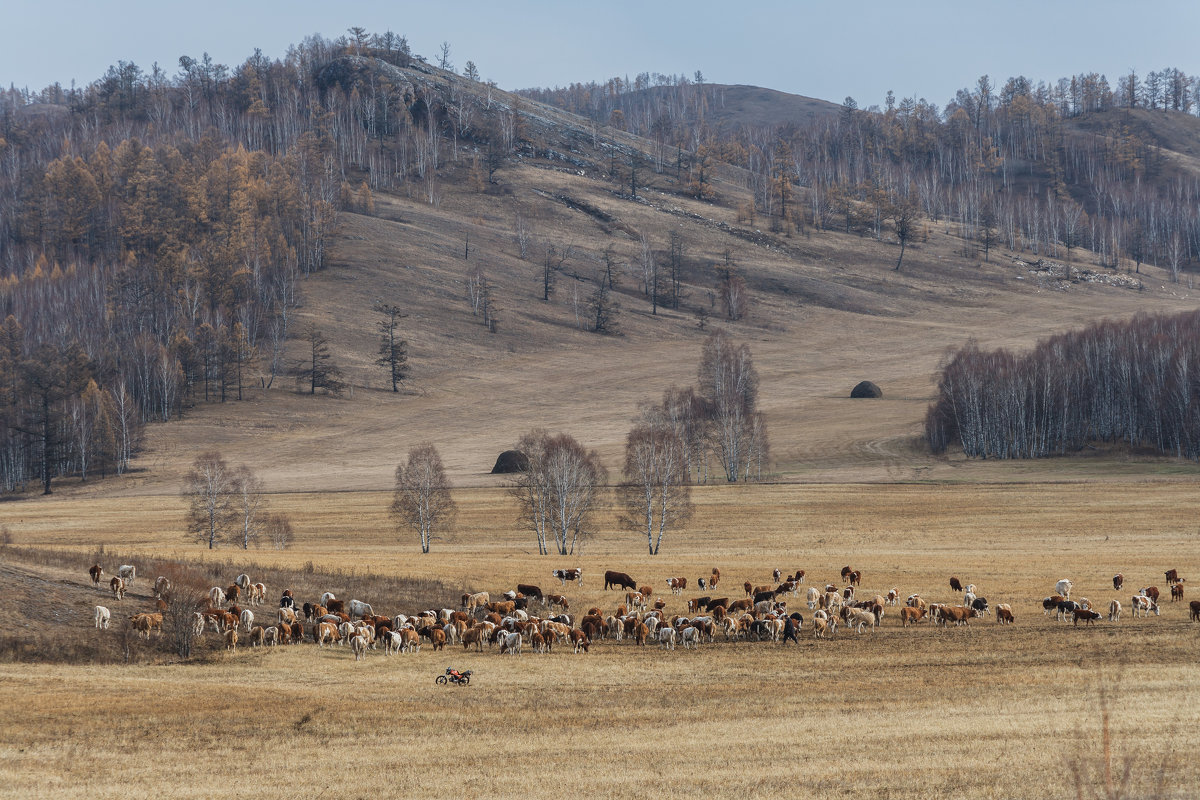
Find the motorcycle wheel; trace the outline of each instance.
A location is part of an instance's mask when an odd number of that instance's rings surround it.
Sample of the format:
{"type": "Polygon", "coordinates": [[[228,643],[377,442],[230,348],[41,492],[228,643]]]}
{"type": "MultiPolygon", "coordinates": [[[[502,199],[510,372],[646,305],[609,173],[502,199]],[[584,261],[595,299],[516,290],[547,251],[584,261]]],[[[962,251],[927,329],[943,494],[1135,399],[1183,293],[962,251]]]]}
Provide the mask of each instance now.
{"type": "Polygon", "coordinates": [[[435,683],[439,685],[443,685],[447,684],[447,679],[446,675],[436,676],[435,683]]]}
{"type": "Polygon", "coordinates": [[[460,680],[462,684],[466,685],[470,683],[470,677],[468,676],[463,676],[460,680]]]}

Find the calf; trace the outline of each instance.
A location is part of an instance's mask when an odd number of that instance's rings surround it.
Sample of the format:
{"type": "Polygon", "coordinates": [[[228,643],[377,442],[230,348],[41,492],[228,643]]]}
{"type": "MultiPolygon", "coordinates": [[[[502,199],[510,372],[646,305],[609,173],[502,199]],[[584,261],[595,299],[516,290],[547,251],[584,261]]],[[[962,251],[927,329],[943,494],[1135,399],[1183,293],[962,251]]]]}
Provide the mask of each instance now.
{"type": "Polygon", "coordinates": [[[667,578],[666,582],[672,594],[680,595],[687,585],[687,581],[686,577],[676,577],[672,578],[667,578]]]}
{"type": "Polygon", "coordinates": [[[585,653],[588,653],[591,639],[584,631],[578,629],[574,629],[569,632],[568,637],[573,646],[573,652],[577,655],[581,650],[585,653]]]}
{"type": "Polygon", "coordinates": [[[522,633],[513,633],[505,634],[500,642],[501,646],[499,653],[503,654],[506,652],[513,656],[520,656],[522,648],[522,633]]]}
{"type": "Polygon", "coordinates": [[[898,588],[892,588],[887,594],[885,600],[886,605],[894,606],[898,605],[898,588]]]}
{"type": "Polygon", "coordinates": [[[225,632],[224,638],[226,649],[235,649],[239,639],[236,629],[230,629],[225,632]]]}
{"type": "Polygon", "coordinates": [[[569,603],[567,598],[563,595],[549,594],[545,596],[546,603],[550,606],[556,606],[565,612],[569,610],[569,603]]]}
{"type": "Polygon", "coordinates": [[[122,601],[125,594],[126,588],[125,581],[121,577],[115,576],[110,580],[110,590],[118,601],[122,601]]]}
{"type": "Polygon", "coordinates": [[[950,587],[953,591],[960,592],[964,589],[959,579],[955,576],[951,576],[949,582],[950,587]]]}
{"type": "Polygon", "coordinates": [[[1110,603],[1108,617],[1109,621],[1119,621],[1122,611],[1122,605],[1119,600],[1113,599],[1110,603]]]}
{"type": "Polygon", "coordinates": [[[578,586],[582,587],[582,570],[577,568],[571,569],[557,569],[552,571],[552,577],[559,579],[564,588],[567,581],[576,581],[578,586]]]}
{"type": "Polygon", "coordinates": [[[667,626],[662,628],[658,631],[659,644],[665,649],[670,650],[675,650],[676,637],[677,635],[676,630],[672,627],[667,626]]]}
{"type": "Polygon", "coordinates": [[[107,629],[109,626],[111,614],[107,607],[96,605],[94,611],[94,618],[95,628],[100,629],[107,629]]]}
{"type": "Polygon", "coordinates": [[[1119,573],[1113,576],[1112,581],[1114,590],[1119,590],[1123,587],[1124,579],[1123,574],[1119,573]]]}
{"type": "Polygon", "coordinates": [[[123,565],[118,568],[117,575],[131,585],[136,578],[136,567],[133,565],[123,565]]]}
{"type": "Polygon", "coordinates": [[[354,654],[355,661],[365,659],[366,652],[368,645],[366,637],[362,635],[355,635],[351,640],[351,648],[354,654]]]}
{"type": "Polygon", "coordinates": [[[743,586],[745,593],[748,597],[752,596],[754,592],[752,584],[748,580],[743,586]]]}
{"type": "Polygon", "coordinates": [[[1182,581],[1171,584],[1171,602],[1180,601],[1183,599],[1184,589],[1182,581]]]}
{"type": "Polygon", "coordinates": [[[1164,572],[1166,584],[1170,586],[1182,580],[1178,574],[1177,569],[1173,568],[1164,572]]]}
{"type": "Polygon", "coordinates": [[[996,607],[996,620],[998,624],[1014,624],[1014,617],[1011,608],[1008,604],[998,604],[996,607]]]}
{"type": "Polygon", "coordinates": [[[851,586],[861,586],[861,571],[855,570],[850,573],[848,577],[848,581],[851,586]]]}
{"type": "Polygon", "coordinates": [[[1079,608],[1074,611],[1074,625],[1077,627],[1081,619],[1085,620],[1085,626],[1090,625],[1097,619],[1101,619],[1101,613],[1088,609],[1079,608]]]}
{"type": "Polygon", "coordinates": [[[1160,590],[1155,586],[1149,586],[1140,590],[1139,594],[1149,598],[1154,602],[1157,603],[1160,595],[1160,590]]]}

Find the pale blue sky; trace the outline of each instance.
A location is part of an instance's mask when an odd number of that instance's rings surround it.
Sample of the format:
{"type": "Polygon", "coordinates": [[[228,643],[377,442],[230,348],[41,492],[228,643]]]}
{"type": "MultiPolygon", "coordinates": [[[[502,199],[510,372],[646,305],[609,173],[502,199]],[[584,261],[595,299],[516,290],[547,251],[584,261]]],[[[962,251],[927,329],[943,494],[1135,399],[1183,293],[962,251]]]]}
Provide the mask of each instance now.
{"type": "Polygon", "coordinates": [[[450,43],[456,68],[473,59],[483,76],[507,89],[564,84],[646,72],[693,74],[698,68],[710,82],[754,84],[838,102],[850,94],[864,107],[882,102],[887,90],[927,99],[941,106],[985,72],[996,84],[1022,73],[1036,82],[1092,70],[1106,74],[1110,82],[1133,67],[1139,74],[1169,66],[1200,75],[1195,39],[1200,32],[1200,3],[1175,0],[1147,4],[1101,0],[1063,2],[1027,0],[896,2],[708,2],[506,2],[312,1],[266,2],[215,0],[203,3],[75,0],[0,0],[0,85],[39,88],[54,82],[88,84],[119,60],[133,61],[146,71],[155,60],[172,76],[182,54],[198,57],[205,51],[224,64],[238,65],[258,47],[270,58],[282,57],[288,46],[315,32],[332,39],[354,25],[406,34],[414,51],[433,60],[443,39],[450,43]]]}

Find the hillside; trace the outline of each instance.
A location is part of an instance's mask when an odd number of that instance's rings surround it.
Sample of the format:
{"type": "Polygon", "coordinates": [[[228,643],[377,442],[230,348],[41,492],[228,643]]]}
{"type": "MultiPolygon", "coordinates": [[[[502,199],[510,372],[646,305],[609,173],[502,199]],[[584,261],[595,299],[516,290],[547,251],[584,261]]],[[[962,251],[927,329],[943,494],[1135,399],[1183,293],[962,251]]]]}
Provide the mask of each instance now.
{"type": "MultiPolygon", "coordinates": [[[[1018,184],[1031,200],[998,185],[1009,174],[988,164],[987,138],[973,137],[965,151],[947,151],[947,163],[983,155],[950,190],[932,173],[884,159],[871,163],[877,183],[852,178],[869,155],[898,135],[916,149],[952,146],[921,135],[921,108],[909,118],[854,112],[842,142],[825,139],[823,124],[791,128],[796,144],[815,142],[832,178],[810,182],[782,138],[756,155],[732,139],[685,155],[661,136],[646,139],[388,51],[383,58],[332,51],[313,55],[311,99],[333,109],[305,139],[283,115],[270,136],[250,110],[228,126],[232,142],[282,139],[272,160],[255,162],[240,149],[224,157],[245,174],[262,162],[273,183],[251,188],[281,205],[292,184],[303,194],[303,216],[270,241],[301,242],[306,275],[282,306],[272,283],[263,282],[263,311],[222,305],[231,291],[208,295],[181,281],[176,297],[188,297],[190,325],[158,334],[165,365],[205,322],[218,330],[246,317],[259,333],[257,356],[246,368],[244,400],[205,401],[212,369],[180,366],[189,405],[181,421],[150,424],[133,471],[118,481],[60,481],[62,490],[81,493],[174,492],[195,453],[211,448],[258,471],[271,491],[388,488],[394,467],[415,443],[438,445],[457,485],[490,485],[493,458],[535,426],[566,431],[599,452],[614,474],[638,404],[657,400],[669,386],[693,383],[702,342],[715,325],[749,345],[761,377],[760,404],[768,419],[773,475],[784,481],[1016,480],[1038,477],[1191,471],[1191,465],[1100,450],[1065,461],[997,465],[927,455],[920,426],[946,351],[973,338],[988,347],[1028,347],[1040,337],[1102,317],[1194,308],[1190,276],[1131,261],[1125,254],[1138,220],[1095,217],[1091,252],[1061,231],[1062,209],[1041,182],[1060,179],[1050,167],[1032,166],[1018,184]],[[321,329],[350,386],[344,397],[302,395],[282,371],[270,375],[264,329],[286,316],[291,337],[279,364],[299,363],[304,330],[321,329]],[[377,365],[376,302],[398,304],[412,371],[401,393],[391,393],[377,365]],[[600,282],[607,252],[620,309],[617,334],[589,331],[589,301],[600,282]],[[682,295],[677,308],[651,306],[643,265],[666,269],[675,235],[682,295]],[[751,300],[745,319],[726,319],[716,286],[725,264],[744,280],[751,300]],[[982,259],[979,191],[993,194],[1003,223],[982,259]],[[907,200],[921,207],[899,271],[895,204],[907,200]],[[468,304],[468,279],[484,274],[494,303],[492,330],[468,304]],[[881,401],[850,401],[849,389],[866,378],[883,387],[881,401]],[[362,114],[365,96],[385,115],[362,114]],[[543,300],[547,271],[555,291],[543,300]]],[[[1078,135],[1104,130],[1087,151],[1106,169],[1138,176],[1147,169],[1140,151],[1108,156],[1129,144],[1154,147],[1183,164],[1197,143],[1194,120],[1172,119],[1150,145],[1157,114],[1135,115],[1141,134],[1103,124],[1101,115],[1070,121],[1078,135]]],[[[767,126],[826,117],[838,106],[752,87],[706,87],[708,122],[767,126]]],[[[3,254],[26,273],[36,245],[32,236],[3,254]]],[[[62,225],[60,251],[77,257],[84,237],[62,225]]],[[[120,118],[119,95],[100,92],[96,107],[120,118]]],[[[223,229],[191,247],[217,253],[223,229]]],[[[53,127],[57,116],[34,109],[27,122],[53,127]]],[[[1163,264],[1161,250],[1142,249],[1141,260],[1163,264]]],[[[152,305],[133,307],[157,325],[152,305]]],[[[203,163],[204,148],[184,150],[203,163]]],[[[170,148],[155,156],[171,167],[170,148]]],[[[145,136],[162,135],[143,119],[145,136]]],[[[202,283],[222,287],[220,274],[202,283]]]]}

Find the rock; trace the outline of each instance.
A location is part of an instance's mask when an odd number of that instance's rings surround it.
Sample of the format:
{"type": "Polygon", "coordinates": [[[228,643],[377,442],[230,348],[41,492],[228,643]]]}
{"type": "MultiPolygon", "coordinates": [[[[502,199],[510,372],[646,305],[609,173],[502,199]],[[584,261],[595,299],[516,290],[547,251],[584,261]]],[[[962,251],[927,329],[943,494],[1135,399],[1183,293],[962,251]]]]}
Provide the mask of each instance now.
{"type": "Polygon", "coordinates": [[[870,381],[864,380],[855,386],[851,392],[850,398],[878,398],[882,397],[882,391],[877,385],[870,381]]]}
{"type": "Polygon", "coordinates": [[[523,472],[529,469],[529,464],[528,457],[523,452],[516,450],[508,450],[503,452],[499,455],[491,472],[493,474],[507,474],[523,472]]]}

